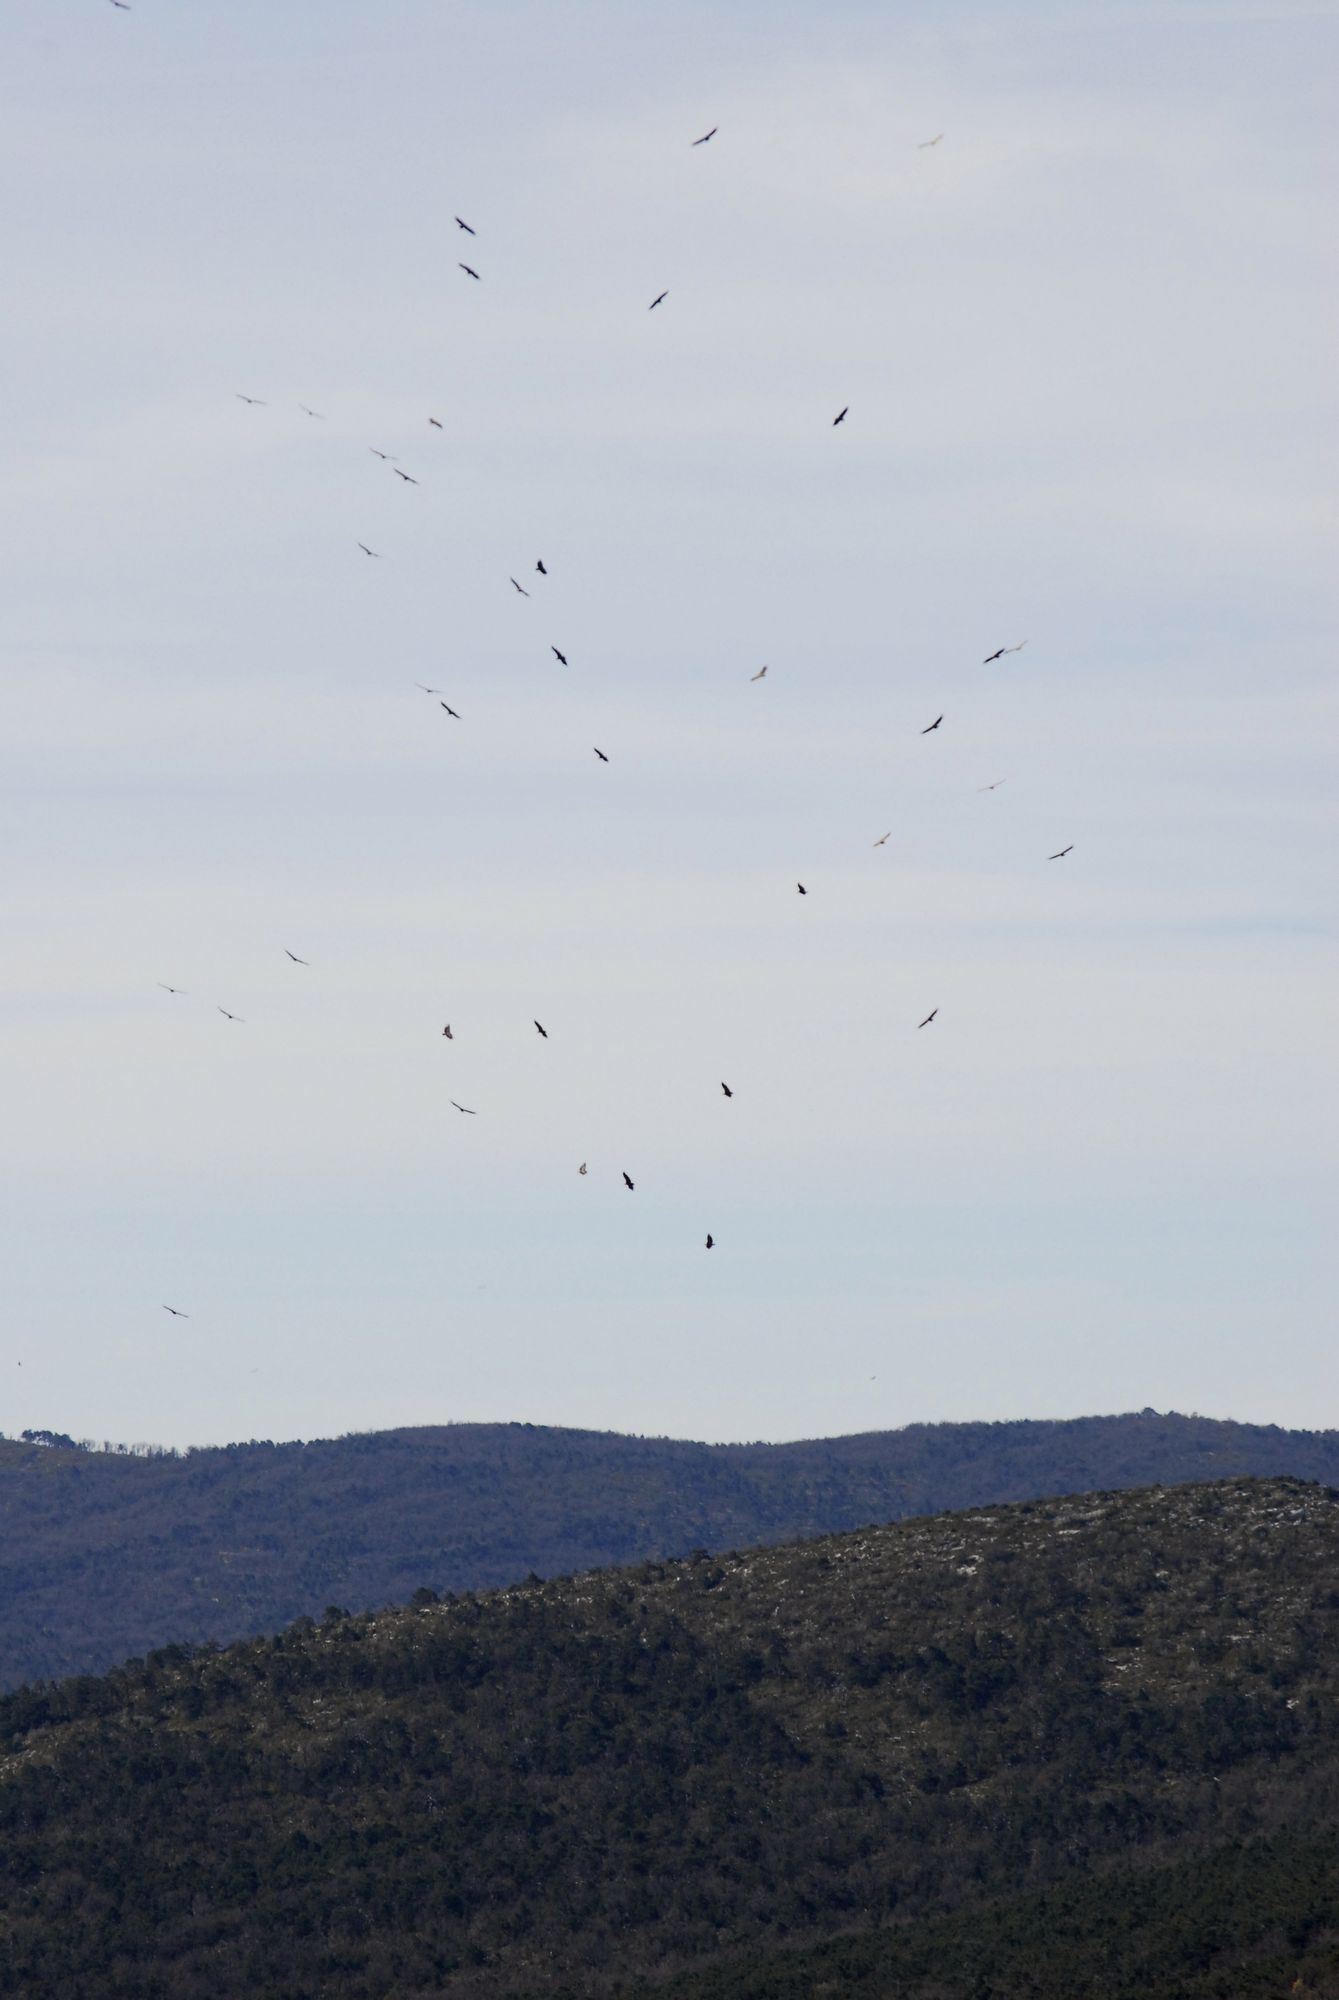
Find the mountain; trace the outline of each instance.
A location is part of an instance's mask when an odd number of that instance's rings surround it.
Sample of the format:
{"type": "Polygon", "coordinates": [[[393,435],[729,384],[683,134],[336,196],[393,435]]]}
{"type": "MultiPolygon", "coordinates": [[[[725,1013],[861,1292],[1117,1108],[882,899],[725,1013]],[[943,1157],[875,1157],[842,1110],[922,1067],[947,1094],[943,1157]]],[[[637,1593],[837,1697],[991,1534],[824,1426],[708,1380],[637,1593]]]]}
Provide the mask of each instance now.
{"type": "Polygon", "coordinates": [[[196,2000],[245,1992],[362,2000],[674,1996],[676,2000],[883,2000],[1237,1999],[1339,1991],[1339,1492],[1288,1480],[1240,1481],[973,1510],[793,1545],[568,1578],[354,1618],[339,1614],[224,1651],[171,1646],[109,1676],[21,1690],[0,1702],[0,1990],[58,2000],[196,2000]]]}
{"type": "Polygon", "coordinates": [[[828,1440],[723,1446],[510,1424],[406,1429],[303,1444],[260,1442],[157,1456],[76,1449],[56,1431],[0,1443],[0,1686],[105,1669],[152,1646],[270,1632],[334,1603],[357,1611],[406,1599],[417,1585],[460,1591],[691,1552],[790,1540],[982,1503],[1229,1476],[1282,1474],[1339,1483],[1339,1432],[1299,1432],[1151,1412],[1067,1421],[928,1425],[828,1440]]]}

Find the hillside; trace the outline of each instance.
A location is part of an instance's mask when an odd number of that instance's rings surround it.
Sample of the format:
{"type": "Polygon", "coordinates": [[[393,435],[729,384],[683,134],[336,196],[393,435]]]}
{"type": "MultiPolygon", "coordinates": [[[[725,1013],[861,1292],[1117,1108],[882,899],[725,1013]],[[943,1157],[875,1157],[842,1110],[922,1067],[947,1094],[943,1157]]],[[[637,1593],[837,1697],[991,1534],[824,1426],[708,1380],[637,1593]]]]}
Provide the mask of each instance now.
{"type": "Polygon", "coordinates": [[[145,1664],[0,1701],[0,1990],[116,2000],[188,2000],[244,1991],[350,1999],[673,1994],[691,2000],[899,1994],[902,2000],[1068,2000],[1085,1993],[1153,2000],[1333,1992],[1339,1922],[1339,1493],[1274,1479],[979,1509],[809,1543],[572,1578],[311,1626],[223,1651],[168,1648],[145,1664]]]}
{"type": "Polygon", "coordinates": [[[1236,1476],[1284,1474],[1339,1484],[1339,1433],[1297,1432],[1150,1412],[1067,1421],[940,1425],[790,1444],[720,1446],[510,1424],[407,1429],[303,1444],[255,1443],[149,1458],[0,1441],[0,1689],[32,1679],[102,1671],[155,1645],[267,1633],[334,1603],[358,1611],[405,1600],[418,1585],[457,1592],[689,1552],[781,1542],[950,1509],[1061,1494],[1236,1476]]]}

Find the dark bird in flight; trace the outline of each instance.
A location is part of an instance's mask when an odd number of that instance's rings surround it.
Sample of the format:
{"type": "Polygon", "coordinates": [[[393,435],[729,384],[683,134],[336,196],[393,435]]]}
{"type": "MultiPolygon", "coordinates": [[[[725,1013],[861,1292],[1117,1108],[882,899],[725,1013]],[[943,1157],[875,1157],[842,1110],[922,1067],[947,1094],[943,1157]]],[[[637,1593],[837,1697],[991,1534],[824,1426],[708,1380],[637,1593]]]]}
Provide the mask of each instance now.
{"type": "Polygon", "coordinates": [[[808,894],[806,887],[801,883],[797,883],[797,889],[799,894],[804,895],[808,894]]]}
{"type": "Polygon", "coordinates": [[[454,1108],[466,1115],[477,1115],[477,1112],[471,1108],[465,1107],[454,1100],[450,1100],[454,1108]]]}
{"type": "Polygon", "coordinates": [[[634,1183],[626,1171],[623,1171],[622,1176],[624,1183],[629,1190],[634,1190],[634,1183]]]}
{"type": "Polygon", "coordinates": [[[998,788],[1008,779],[1002,779],[991,783],[981,787],[977,788],[978,793],[988,792],[998,788]]]}
{"type": "Polygon", "coordinates": [[[1048,859],[1055,859],[1062,858],[1072,851],[1073,845],[1072,842],[1070,845],[1054,854],[1048,856],[1048,859]]]}
{"type": "Polygon", "coordinates": [[[130,0],[111,0],[111,4],[123,11],[132,11],[130,0]]]}
{"type": "Polygon", "coordinates": [[[1023,649],[1027,642],[1026,640],[1013,646],[1003,647],[998,649],[984,660],[982,664],[989,664],[1000,658],[1017,652],[1023,649]]]}
{"type": "Polygon", "coordinates": [[[379,552],[372,551],[367,545],[357,542],[360,549],[368,556],[380,559],[379,552]]]}
{"type": "Polygon", "coordinates": [[[536,1019],[533,1023],[542,1039],[548,1039],[548,1035],[546,1029],[536,1019]]]}
{"type": "Polygon", "coordinates": [[[432,688],[425,684],[415,683],[415,686],[432,695],[440,695],[440,691],[432,688]]]}
{"type": "Polygon", "coordinates": [[[471,267],[466,264],[460,262],[459,266],[465,273],[475,280],[479,280],[479,274],[471,267]]]}
{"type": "Polygon", "coordinates": [[[939,728],[944,718],[942,713],[929,725],[920,732],[921,734],[931,733],[939,728]]]}
{"type": "Polygon", "coordinates": [[[258,399],[250,396],[239,394],[238,392],[236,398],[247,404],[255,406],[266,407],[267,405],[262,399],[258,399]]]}
{"type": "Polygon", "coordinates": [[[299,404],[300,409],[311,418],[320,420],[324,420],[322,413],[316,412],[308,406],[299,404]]]}
{"type": "Polygon", "coordinates": [[[528,597],[530,593],[522,587],[514,577],[508,578],[512,582],[513,586],[519,593],[528,597]]]}
{"type": "Polygon", "coordinates": [[[734,1093],[728,1085],[722,1081],[721,1086],[724,1095],[728,1098],[732,1098],[734,1093]]]}
{"type": "Polygon", "coordinates": [[[284,948],[287,956],[295,963],[305,966],[309,966],[309,962],[298,957],[286,948],[284,948]]]}
{"type": "Polygon", "coordinates": [[[161,989],[167,991],[171,994],[180,994],[185,995],[186,990],[174,988],[163,982],[155,982],[161,989]]]}
{"type": "Polygon", "coordinates": [[[588,1171],[587,1163],[585,1161],[579,1165],[578,1171],[580,1175],[586,1175],[588,1171]]]}
{"type": "Polygon", "coordinates": [[[459,228],[473,236],[478,233],[471,226],[458,216],[454,217],[459,228]]]}
{"type": "Polygon", "coordinates": [[[844,406],[842,410],[833,420],[833,428],[841,424],[845,419],[849,410],[849,406],[844,406]]]}
{"type": "Polygon", "coordinates": [[[428,421],[430,426],[442,429],[443,426],[439,419],[429,416],[428,421]]]}
{"type": "Polygon", "coordinates": [[[765,663],[757,673],[750,677],[752,681],[756,682],[765,677],[768,671],[768,667],[765,663]]]}
{"type": "Polygon", "coordinates": [[[876,848],[886,843],[890,836],[890,831],[878,839],[871,845],[876,848]]]}
{"type": "Polygon", "coordinates": [[[597,747],[594,747],[594,754],[603,762],[607,763],[610,761],[606,754],[597,747]]]}
{"type": "Polygon", "coordinates": [[[666,290],[656,297],[652,302],[648,310],[655,309],[668,295],[666,290]]]}
{"type": "Polygon", "coordinates": [[[216,1009],[231,1021],[239,1022],[243,1024],[243,1017],[238,1017],[228,1011],[220,1006],[216,1009]]]}
{"type": "Polygon", "coordinates": [[[568,663],[566,656],[555,646],[551,646],[551,650],[559,661],[565,667],[568,663]]]}
{"type": "Polygon", "coordinates": [[[450,1023],[444,1026],[442,1033],[443,1037],[449,1039],[454,1039],[450,1023]]]}
{"type": "Polygon", "coordinates": [[[925,142],[919,142],[917,149],[927,149],[936,146],[943,138],[944,134],[942,132],[930,140],[925,142]]]}
{"type": "Polygon", "coordinates": [[[698,146],[707,142],[717,133],[718,127],[713,127],[708,132],[698,139],[691,143],[693,147],[698,146]]]}
{"type": "Polygon", "coordinates": [[[542,560],[537,560],[535,567],[536,571],[541,574],[547,575],[548,573],[542,560]]]}
{"type": "Polygon", "coordinates": [[[392,466],[395,476],[399,477],[405,482],[410,483],[419,484],[419,481],[396,466],[392,466]]]}
{"type": "Polygon", "coordinates": [[[918,1028],[922,1028],[926,1025],[929,1025],[936,1017],[938,1010],[936,1007],[922,1022],[918,1024],[918,1028]]]}
{"type": "Polygon", "coordinates": [[[712,1234],[708,1232],[705,1242],[705,1246],[708,1250],[713,1247],[714,1241],[712,1234]]]}
{"type": "Polygon", "coordinates": [[[454,719],[461,719],[456,711],[455,711],[443,700],[439,703],[448,715],[454,719]]]}
{"type": "Polygon", "coordinates": [[[374,447],[369,447],[370,452],[383,461],[394,462],[394,455],[388,454],[374,447]]]}
{"type": "MultiPolygon", "coordinates": [[[[174,1317],[190,1317],[185,1313],[166,1305],[161,1308],[167,1311],[174,1317]]],[[[113,4],[120,4],[120,0],[113,0],[113,4]]]]}

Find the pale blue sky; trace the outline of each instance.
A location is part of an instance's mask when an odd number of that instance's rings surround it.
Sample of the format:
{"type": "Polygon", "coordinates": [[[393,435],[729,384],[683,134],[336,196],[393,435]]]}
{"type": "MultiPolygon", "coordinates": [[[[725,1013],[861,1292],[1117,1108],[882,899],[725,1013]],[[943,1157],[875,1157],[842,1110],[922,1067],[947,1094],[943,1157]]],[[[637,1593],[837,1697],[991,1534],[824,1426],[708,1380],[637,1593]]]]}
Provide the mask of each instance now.
{"type": "Polygon", "coordinates": [[[8,16],[1,93],[8,277],[0,833],[7,1297],[0,1425],[186,1442],[488,1416],[719,1437],[793,1436],[906,1422],[1168,1405],[1289,1423],[1339,1424],[1326,1233],[1334,1195],[1332,371],[1333,10],[1220,6],[1013,6],[189,5],[63,0],[8,16]]]}

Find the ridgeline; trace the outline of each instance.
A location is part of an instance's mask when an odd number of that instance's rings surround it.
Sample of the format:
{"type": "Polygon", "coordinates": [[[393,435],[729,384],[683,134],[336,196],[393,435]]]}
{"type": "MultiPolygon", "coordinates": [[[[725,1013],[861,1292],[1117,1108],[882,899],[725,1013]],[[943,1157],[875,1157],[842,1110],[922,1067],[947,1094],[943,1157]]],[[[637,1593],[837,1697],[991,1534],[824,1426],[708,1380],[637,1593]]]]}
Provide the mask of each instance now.
{"type": "Polygon", "coordinates": [[[1302,1432],[1149,1412],[1066,1421],[925,1425],[827,1440],[722,1446],[512,1424],[403,1429],[303,1444],[258,1442],[151,1457],[0,1439],[0,1686],[105,1669],[158,1645],[267,1634],[333,1603],[359,1611],[406,1600],[417,1586],[462,1591],[706,1550],[777,1543],[980,1504],[1225,1477],[1287,1475],[1339,1484],[1339,1432],[1302,1432]]]}

